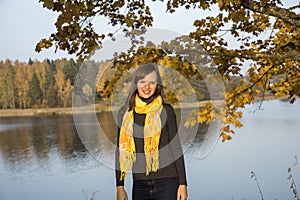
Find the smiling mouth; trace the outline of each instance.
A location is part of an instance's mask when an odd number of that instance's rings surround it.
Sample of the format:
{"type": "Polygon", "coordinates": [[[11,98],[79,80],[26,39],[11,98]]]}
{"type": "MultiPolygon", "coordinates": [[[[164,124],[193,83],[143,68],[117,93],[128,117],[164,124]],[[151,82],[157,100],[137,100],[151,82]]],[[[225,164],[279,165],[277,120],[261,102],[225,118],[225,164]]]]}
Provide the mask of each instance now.
{"type": "Polygon", "coordinates": [[[148,90],[143,90],[143,93],[146,94],[150,94],[152,92],[148,90]]]}

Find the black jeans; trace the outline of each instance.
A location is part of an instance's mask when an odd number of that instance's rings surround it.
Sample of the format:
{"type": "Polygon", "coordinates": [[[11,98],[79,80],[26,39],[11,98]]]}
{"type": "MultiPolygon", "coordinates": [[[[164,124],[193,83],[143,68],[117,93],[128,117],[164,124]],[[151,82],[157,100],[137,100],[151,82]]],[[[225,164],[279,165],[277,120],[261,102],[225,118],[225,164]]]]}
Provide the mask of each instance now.
{"type": "Polygon", "coordinates": [[[177,177],[175,178],[166,178],[150,180],[134,180],[133,183],[133,199],[131,200],[176,200],[177,198],[177,191],[179,186],[179,182],[177,177]]]}

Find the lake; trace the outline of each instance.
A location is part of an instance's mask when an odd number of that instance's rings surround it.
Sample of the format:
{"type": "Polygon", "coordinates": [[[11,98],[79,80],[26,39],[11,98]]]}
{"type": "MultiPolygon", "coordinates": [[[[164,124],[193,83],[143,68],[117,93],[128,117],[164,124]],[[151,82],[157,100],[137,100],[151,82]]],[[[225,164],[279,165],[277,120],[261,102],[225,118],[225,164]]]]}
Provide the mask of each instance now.
{"type": "MultiPolygon", "coordinates": [[[[262,105],[263,110],[257,110],[259,103],[247,107],[244,112],[243,128],[237,129],[232,141],[222,143],[219,139],[212,151],[206,150],[208,154],[201,153],[202,143],[209,139],[206,134],[208,130],[207,126],[201,125],[195,137],[183,141],[186,163],[188,184],[189,200],[212,199],[244,200],[261,199],[257,183],[260,188],[264,199],[277,200],[295,199],[290,188],[291,180],[287,180],[288,174],[287,170],[295,163],[295,156],[300,157],[300,104],[299,99],[293,104],[279,100],[265,101],[262,105]],[[251,178],[251,172],[255,173],[257,181],[251,178]],[[186,142],[193,139],[192,143],[186,142]]],[[[12,117],[0,118],[0,200],[90,200],[115,199],[115,190],[114,169],[109,162],[113,163],[113,154],[110,150],[104,152],[106,161],[102,162],[94,153],[89,150],[79,134],[72,115],[60,116],[12,117]]],[[[109,141],[114,145],[116,128],[111,113],[97,113],[97,118],[109,141]]],[[[300,166],[296,165],[291,171],[300,192],[300,166]]],[[[127,191],[130,197],[132,181],[130,175],[125,182],[127,191]]],[[[84,126],[87,131],[95,127],[94,122],[76,125],[84,126]]],[[[209,144],[214,145],[215,138],[209,144]]],[[[101,140],[93,141],[97,145],[101,140]]]]}

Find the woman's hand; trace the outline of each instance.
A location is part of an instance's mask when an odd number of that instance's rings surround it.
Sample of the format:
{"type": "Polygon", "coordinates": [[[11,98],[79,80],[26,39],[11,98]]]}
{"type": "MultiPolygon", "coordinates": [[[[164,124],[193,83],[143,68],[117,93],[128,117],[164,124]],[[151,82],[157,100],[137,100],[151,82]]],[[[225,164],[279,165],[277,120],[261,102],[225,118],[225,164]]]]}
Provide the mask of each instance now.
{"type": "Polygon", "coordinates": [[[117,186],[117,200],[128,200],[127,194],[124,188],[124,186],[117,186]]]}
{"type": "Polygon", "coordinates": [[[188,197],[187,192],[187,186],[185,185],[179,185],[179,187],[177,193],[177,200],[187,200],[187,195],[188,197]]]}

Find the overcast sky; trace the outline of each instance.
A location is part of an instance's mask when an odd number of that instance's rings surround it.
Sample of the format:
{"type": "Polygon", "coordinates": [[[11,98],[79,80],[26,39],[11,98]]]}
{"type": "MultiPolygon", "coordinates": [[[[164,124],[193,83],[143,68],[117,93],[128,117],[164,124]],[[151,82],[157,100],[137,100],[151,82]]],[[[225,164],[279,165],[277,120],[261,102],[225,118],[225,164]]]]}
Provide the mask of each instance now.
{"type": "MultiPolygon", "coordinates": [[[[54,24],[56,20],[57,14],[50,11],[42,7],[42,4],[37,1],[39,0],[0,0],[0,23],[1,27],[0,32],[0,60],[11,59],[11,60],[28,61],[29,58],[34,59],[43,60],[46,58],[54,59],[64,57],[70,57],[66,53],[61,51],[55,54],[54,49],[44,50],[39,54],[34,51],[36,43],[43,38],[47,38],[55,29],[54,24]]],[[[155,18],[154,28],[163,29],[173,31],[181,34],[185,34],[193,30],[193,18],[202,17],[201,13],[195,11],[183,12],[179,11],[174,14],[165,13],[165,5],[160,2],[156,2],[156,7],[152,6],[152,12],[155,18]]],[[[108,30],[109,25],[103,24],[96,24],[96,28],[103,30],[108,30]]]]}
{"type": "MultiPolygon", "coordinates": [[[[57,13],[52,12],[42,7],[42,4],[37,1],[39,0],[0,0],[0,60],[11,59],[11,60],[28,61],[30,57],[32,59],[44,60],[45,58],[54,59],[65,57],[71,58],[66,52],[60,51],[54,54],[54,48],[47,50],[43,50],[40,54],[34,51],[36,43],[43,38],[47,38],[51,33],[55,31],[54,23],[56,22],[57,13]]],[[[193,30],[194,30],[193,23],[195,19],[204,17],[205,15],[203,11],[197,10],[179,10],[172,14],[165,13],[166,8],[165,3],[160,2],[156,2],[151,4],[151,10],[154,17],[154,21],[153,28],[163,30],[171,31],[181,34],[186,34],[193,30]]],[[[96,30],[102,31],[109,30],[109,26],[99,20],[95,21],[96,30]]],[[[282,0],[286,6],[295,5],[294,0],[282,0]]],[[[116,43],[115,46],[120,45],[116,43]]]]}

